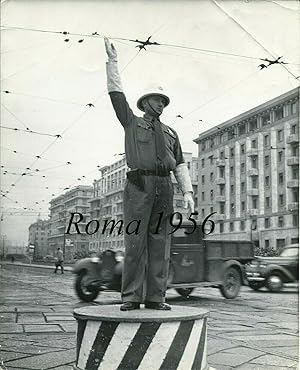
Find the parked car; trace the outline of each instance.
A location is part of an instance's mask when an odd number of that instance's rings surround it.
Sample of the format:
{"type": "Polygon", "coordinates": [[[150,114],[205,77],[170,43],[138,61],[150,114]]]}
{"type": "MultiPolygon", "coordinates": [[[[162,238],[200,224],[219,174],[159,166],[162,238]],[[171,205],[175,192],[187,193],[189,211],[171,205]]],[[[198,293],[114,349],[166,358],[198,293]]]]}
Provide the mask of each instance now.
{"type": "Polygon", "coordinates": [[[261,288],[265,287],[272,292],[277,292],[281,290],[285,283],[295,282],[299,280],[299,244],[292,244],[285,247],[282,251],[279,256],[269,257],[258,257],[246,265],[246,274],[249,285],[253,290],[258,290],[261,288]]]}
{"type": "Polygon", "coordinates": [[[43,260],[45,261],[43,262],[52,262],[56,261],[56,258],[51,255],[46,255],[43,260]]]}

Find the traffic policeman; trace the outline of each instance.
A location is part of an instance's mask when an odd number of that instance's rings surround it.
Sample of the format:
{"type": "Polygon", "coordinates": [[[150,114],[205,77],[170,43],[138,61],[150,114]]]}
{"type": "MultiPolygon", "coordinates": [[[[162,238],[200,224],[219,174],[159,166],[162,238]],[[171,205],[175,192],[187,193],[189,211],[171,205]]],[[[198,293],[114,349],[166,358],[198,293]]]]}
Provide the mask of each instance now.
{"type": "Polygon", "coordinates": [[[145,302],[145,308],[161,310],[169,310],[172,308],[165,302],[170,254],[170,217],[173,212],[173,196],[174,190],[170,175],[172,170],[183,193],[186,208],[193,212],[194,210],[193,191],[188,169],[183,157],[181,146],[176,132],[160,121],[160,117],[170,100],[161,87],[149,90],[138,99],[137,106],[144,113],[143,117],[137,117],[130,108],[123,91],[117,64],[117,52],[112,43],[105,37],[105,45],[108,58],[106,65],[108,90],[114,110],[125,131],[125,153],[128,166],[131,170],[127,174],[127,179],[124,191],[124,221],[126,225],[134,220],[141,220],[138,233],[124,234],[125,250],[124,268],[122,279],[122,311],[139,309],[141,303],[145,302]]]}

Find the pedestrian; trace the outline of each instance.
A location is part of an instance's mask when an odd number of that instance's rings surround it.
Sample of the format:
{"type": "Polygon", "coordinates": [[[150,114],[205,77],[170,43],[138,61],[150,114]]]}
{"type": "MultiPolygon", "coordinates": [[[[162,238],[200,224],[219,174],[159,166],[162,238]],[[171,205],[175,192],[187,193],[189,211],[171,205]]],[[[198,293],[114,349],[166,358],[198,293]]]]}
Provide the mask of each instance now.
{"type": "Polygon", "coordinates": [[[61,270],[61,274],[64,274],[64,268],[63,263],[64,265],[64,260],[63,251],[59,248],[57,248],[57,261],[55,263],[55,269],[54,273],[58,273],[57,272],[59,266],[61,270]]]}
{"type": "Polygon", "coordinates": [[[116,114],[125,131],[125,151],[127,164],[130,169],[127,173],[127,179],[124,191],[124,219],[125,225],[134,220],[140,221],[138,232],[124,235],[125,247],[125,253],[121,294],[123,303],[120,309],[124,311],[139,309],[141,303],[145,302],[145,308],[161,310],[170,310],[171,306],[165,303],[170,255],[170,216],[173,212],[173,186],[170,175],[172,170],[183,193],[186,208],[193,212],[194,210],[193,191],[188,169],[183,157],[181,146],[176,132],[160,121],[160,117],[170,100],[161,87],[150,89],[137,100],[137,107],[144,113],[143,117],[137,117],[130,108],[123,92],[117,62],[117,52],[112,43],[105,37],[105,45],[108,58],[107,67],[107,85],[111,101],[116,114]]]}

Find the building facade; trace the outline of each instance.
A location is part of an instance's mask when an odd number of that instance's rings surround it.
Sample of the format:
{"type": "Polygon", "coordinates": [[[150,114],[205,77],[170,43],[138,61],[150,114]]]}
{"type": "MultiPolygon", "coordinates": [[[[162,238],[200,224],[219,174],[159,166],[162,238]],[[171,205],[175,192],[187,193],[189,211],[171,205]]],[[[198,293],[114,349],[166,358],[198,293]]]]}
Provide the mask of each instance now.
{"type": "Polygon", "coordinates": [[[273,248],[278,250],[283,246],[291,243],[298,242],[299,176],[299,89],[294,89],[221,124],[201,134],[194,140],[198,145],[199,166],[198,197],[198,207],[200,215],[216,212],[213,218],[217,224],[213,233],[209,237],[227,239],[251,239],[262,249],[273,248]]]}
{"type": "MultiPolygon", "coordinates": [[[[50,216],[48,242],[48,254],[55,256],[56,252],[59,247],[64,251],[65,259],[70,260],[77,256],[86,254],[89,250],[89,235],[85,232],[85,228],[89,220],[90,215],[89,208],[90,207],[89,200],[91,199],[93,192],[93,188],[90,186],[78,186],[55,198],[50,201],[50,216]],[[82,215],[82,219],[78,222],[79,234],[73,225],[70,230],[70,235],[66,234],[71,218],[71,213],[79,213],[82,215]]],[[[80,216],[76,216],[73,221],[79,221],[80,216]]]]}
{"type": "MultiPolygon", "coordinates": [[[[124,229],[128,226],[124,224],[123,205],[123,194],[126,178],[126,173],[128,169],[126,162],[125,156],[111,165],[101,168],[101,178],[94,181],[93,186],[94,190],[93,197],[90,201],[91,220],[98,220],[100,224],[99,230],[90,236],[90,251],[101,251],[107,249],[121,250],[124,249],[124,229]],[[112,230],[113,221],[116,227],[112,230]],[[119,228],[122,223],[122,229],[119,228]]],[[[192,153],[183,153],[190,172],[191,177],[197,204],[197,170],[198,162],[197,158],[192,157],[192,153]]],[[[174,184],[174,212],[180,212],[185,217],[187,212],[184,208],[183,197],[174,177],[172,173],[172,181],[174,184]]],[[[173,217],[178,218],[179,214],[173,217]]]]}
{"type": "Polygon", "coordinates": [[[30,245],[34,246],[34,250],[33,255],[34,259],[43,259],[47,254],[48,246],[48,242],[49,222],[48,220],[44,220],[38,219],[37,221],[29,226],[29,232],[28,245],[30,245]]]}

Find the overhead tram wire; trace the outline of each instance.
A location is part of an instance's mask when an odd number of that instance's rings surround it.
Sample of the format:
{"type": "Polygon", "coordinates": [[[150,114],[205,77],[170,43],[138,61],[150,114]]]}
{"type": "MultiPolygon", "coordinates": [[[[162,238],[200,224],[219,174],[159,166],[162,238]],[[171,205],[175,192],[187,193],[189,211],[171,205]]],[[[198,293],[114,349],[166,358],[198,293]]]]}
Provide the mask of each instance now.
{"type": "Polygon", "coordinates": [[[6,126],[1,125],[0,128],[10,130],[17,132],[18,131],[27,133],[32,134],[40,135],[44,136],[57,137],[57,135],[47,133],[43,133],[31,130],[26,130],[18,128],[14,128],[6,126]]]}
{"type": "Polygon", "coordinates": [[[26,131],[29,130],[28,126],[21,120],[12,112],[1,102],[1,106],[11,115],[19,122],[25,127],[26,131]]]}
{"type": "MultiPolygon", "coordinates": [[[[232,16],[224,9],[220,6],[216,0],[211,0],[219,10],[220,10],[233,22],[241,29],[256,43],[266,52],[273,58],[276,59],[276,57],[259,41],[242,25],[232,16]]],[[[286,65],[280,63],[281,66],[290,74],[296,79],[298,78],[286,67],[286,65]]],[[[262,58],[259,59],[263,60],[262,58]]]]}

